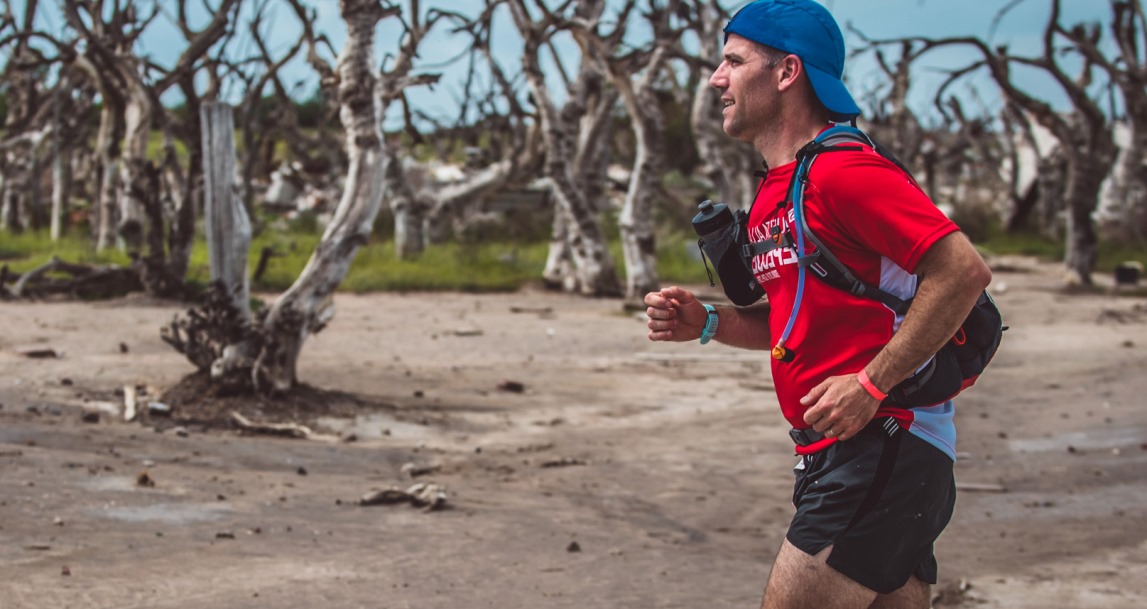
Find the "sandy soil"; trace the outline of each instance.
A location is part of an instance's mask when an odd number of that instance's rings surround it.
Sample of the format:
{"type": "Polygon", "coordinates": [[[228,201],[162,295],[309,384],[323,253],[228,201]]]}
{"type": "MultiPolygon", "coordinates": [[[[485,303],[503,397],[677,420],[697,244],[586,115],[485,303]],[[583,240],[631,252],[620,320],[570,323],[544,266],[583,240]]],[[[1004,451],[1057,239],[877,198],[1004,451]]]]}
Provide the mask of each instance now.
{"type": "MultiPolygon", "coordinates": [[[[152,416],[142,422],[122,421],[123,386],[143,386],[147,403],[192,371],[190,364],[159,339],[159,331],[181,308],[137,298],[98,303],[4,303],[0,313],[0,608],[187,608],[726,607],[756,607],[774,554],[790,518],[792,450],[772,393],[766,355],[713,346],[649,344],[641,313],[627,312],[618,300],[592,300],[528,291],[509,295],[338,295],[336,319],[305,346],[299,374],[304,382],[350,404],[362,416],[303,421],[321,433],[309,440],[250,435],[152,416]],[[357,500],[372,490],[408,487],[418,481],[445,486],[448,509],[427,512],[409,505],[362,506],[357,500]],[[33,359],[25,353],[48,348],[58,357],[33,359]],[[434,471],[412,480],[407,464],[434,471]]],[[[959,401],[959,502],[953,523],[938,544],[942,583],[935,590],[937,607],[1066,607],[1141,608],[1147,601],[1147,299],[1103,293],[1067,296],[1056,289],[1059,267],[1017,259],[996,261],[995,293],[1011,329],[991,371],[959,401]]],[[[274,404],[252,404],[249,417],[273,415],[274,404]]]]}

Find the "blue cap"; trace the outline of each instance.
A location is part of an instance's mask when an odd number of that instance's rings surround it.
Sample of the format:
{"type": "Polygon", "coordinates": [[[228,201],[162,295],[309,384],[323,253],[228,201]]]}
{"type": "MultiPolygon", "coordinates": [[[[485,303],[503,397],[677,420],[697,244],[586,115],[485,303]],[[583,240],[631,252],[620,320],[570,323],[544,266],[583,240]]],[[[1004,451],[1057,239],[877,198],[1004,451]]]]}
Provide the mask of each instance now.
{"type": "Polygon", "coordinates": [[[818,98],[830,112],[834,121],[843,122],[859,115],[860,111],[842,81],[845,52],[843,37],[833,17],[823,6],[811,0],[757,0],[739,10],[724,29],[727,39],[729,34],[736,34],[750,40],[800,57],[811,84],[818,98]]]}

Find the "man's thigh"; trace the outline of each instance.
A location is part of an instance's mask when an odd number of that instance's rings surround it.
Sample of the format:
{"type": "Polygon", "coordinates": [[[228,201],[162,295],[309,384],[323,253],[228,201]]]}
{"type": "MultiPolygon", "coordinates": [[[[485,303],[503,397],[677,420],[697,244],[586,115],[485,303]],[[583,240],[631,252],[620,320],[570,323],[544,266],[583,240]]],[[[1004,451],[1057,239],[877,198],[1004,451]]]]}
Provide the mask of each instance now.
{"type": "Polygon", "coordinates": [[[880,427],[871,426],[848,442],[842,442],[803,461],[805,468],[798,473],[794,501],[797,510],[785,539],[805,555],[822,556],[830,567],[866,588],[885,594],[896,592],[913,577],[933,583],[937,575],[933,544],[951,517],[955,495],[951,459],[922,440],[902,431],[889,439],[880,427]],[[831,546],[832,553],[823,552],[831,546]]]}
{"type": "Polygon", "coordinates": [[[903,587],[888,594],[880,594],[854,581],[827,565],[827,558],[832,550],[831,546],[814,556],[799,550],[786,539],[782,545],[772,569],[764,595],[761,609],[928,609],[930,602],[930,586],[914,577],[903,587]]]}
{"type": "Polygon", "coordinates": [[[795,547],[786,539],[782,543],[768,580],[761,609],[824,609],[828,608],[851,609],[866,609],[875,600],[877,593],[852,580],[827,565],[826,560],[832,549],[828,547],[816,555],[810,555],[795,547]]]}

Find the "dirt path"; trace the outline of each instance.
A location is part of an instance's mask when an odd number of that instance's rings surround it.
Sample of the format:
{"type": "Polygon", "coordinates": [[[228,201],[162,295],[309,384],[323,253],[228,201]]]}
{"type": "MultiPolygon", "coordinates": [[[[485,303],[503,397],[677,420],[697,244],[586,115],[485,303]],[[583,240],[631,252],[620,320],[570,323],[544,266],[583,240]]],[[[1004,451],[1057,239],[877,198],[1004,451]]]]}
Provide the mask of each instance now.
{"type": "MultiPolygon", "coordinates": [[[[525,292],[511,295],[339,295],[334,323],[306,344],[299,374],[311,386],[348,392],[370,406],[359,420],[319,420],[330,441],[256,437],[186,425],[126,423],[109,413],[121,406],[123,385],[150,386],[148,401],[191,371],[189,363],[159,340],[158,329],[180,309],[135,298],[108,303],[0,304],[0,608],[372,607],[757,607],[770,562],[790,519],[792,451],[772,393],[766,357],[717,345],[665,345],[646,342],[643,322],[617,302],[525,292]],[[372,489],[404,488],[420,480],[446,486],[449,509],[429,513],[406,505],[359,506],[357,500],[372,489]],[[60,357],[35,360],[20,354],[32,349],[53,349],[60,357]],[[437,469],[414,480],[402,471],[406,464],[437,469]],[[80,414],[102,408],[98,422],[84,422],[80,414]]],[[[958,481],[977,490],[962,491],[953,523],[938,545],[942,580],[937,607],[1147,607],[1147,355],[1147,299],[1056,293],[1057,267],[1020,259],[997,272],[994,291],[1011,327],[992,371],[960,401],[958,481]]]]}

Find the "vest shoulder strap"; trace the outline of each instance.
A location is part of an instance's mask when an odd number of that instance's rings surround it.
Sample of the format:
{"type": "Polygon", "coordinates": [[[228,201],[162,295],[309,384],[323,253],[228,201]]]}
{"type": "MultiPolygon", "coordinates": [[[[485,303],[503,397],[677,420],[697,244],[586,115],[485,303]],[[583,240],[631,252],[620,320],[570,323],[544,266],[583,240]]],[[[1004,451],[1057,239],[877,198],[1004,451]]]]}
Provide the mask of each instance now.
{"type": "MultiPolygon", "coordinates": [[[[804,217],[804,185],[808,182],[812,164],[820,154],[825,153],[862,149],[857,144],[869,146],[879,154],[895,164],[911,178],[911,174],[903,164],[864,132],[852,126],[836,125],[824,131],[797,153],[798,164],[792,178],[794,183],[790,185],[789,192],[793,193],[793,205],[800,207],[795,216],[798,220],[804,217]]],[[[900,315],[905,314],[912,300],[905,300],[857,278],[824,244],[805,223],[800,228],[804,234],[816,247],[815,258],[810,265],[817,277],[832,286],[858,296],[881,302],[900,315]]]]}

